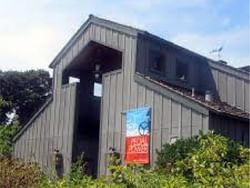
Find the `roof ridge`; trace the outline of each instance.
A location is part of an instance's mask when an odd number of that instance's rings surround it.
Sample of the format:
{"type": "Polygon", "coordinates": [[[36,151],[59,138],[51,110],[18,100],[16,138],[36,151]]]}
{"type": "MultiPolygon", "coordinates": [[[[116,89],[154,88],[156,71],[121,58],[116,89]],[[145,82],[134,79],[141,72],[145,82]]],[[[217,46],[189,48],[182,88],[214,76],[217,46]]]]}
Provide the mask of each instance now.
{"type": "MultiPolygon", "coordinates": [[[[227,67],[233,71],[237,71],[232,74],[238,75],[237,74],[237,72],[243,74],[244,79],[250,80],[250,73],[230,65],[220,63],[203,55],[183,47],[179,45],[160,37],[147,31],[143,30],[127,25],[119,23],[118,22],[99,17],[92,14],[91,15],[90,13],[88,18],[70,39],[50,64],[49,67],[52,68],[57,62],[60,58],[71,46],[88,26],[91,23],[96,24],[107,27],[116,29],[116,30],[136,36],[138,35],[138,33],[157,41],[164,43],[166,45],[171,45],[172,47],[182,51],[190,54],[190,55],[205,59],[206,60],[213,65],[218,68],[223,69],[223,67],[227,67]]],[[[230,70],[226,70],[226,72],[230,73],[230,70]]]]}
{"type": "Polygon", "coordinates": [[[120,23],[116,21],[110,20],[106,18],[96,16],[92,14],[89,14],[89,18],[92,22],[93,21],[97,20],[102,21],[113,24],[118,25],[122,27],[131,28],[129,29],[136,30],[138,32],[144,33],[147,32],[147,31],[140,29],[139,28],[124,24],[120,23]]]}

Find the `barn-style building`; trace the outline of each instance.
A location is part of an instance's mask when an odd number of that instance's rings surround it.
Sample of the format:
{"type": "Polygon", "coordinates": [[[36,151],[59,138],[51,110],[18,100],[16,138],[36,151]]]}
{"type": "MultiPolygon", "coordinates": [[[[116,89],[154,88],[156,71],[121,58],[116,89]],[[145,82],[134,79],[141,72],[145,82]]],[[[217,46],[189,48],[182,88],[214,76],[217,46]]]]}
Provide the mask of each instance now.
{"type": "Polygon", "coordinates": [[[126,127],[126,111],[140,107],[151,107],[150,152],[150,164],[154,165],[156,158],[156,149],[160,149],[164,143],[173,141],[179,138],[187,138],[198,134],[199,130],[206,132],[211,129],[249,146],[249,91],[250,87],[249,67],[235,68],[228,65],[224,62],[212,60],[144,31],[90,15],[88,19],[55,58],[50,65],[53,70],[53,95],[18,133],[13,139],[14,145],[13,156],[28,161],[36,161],[45,169],[52,168],[52,156],[54,149],[60,150],[63,157],[64,172],[68,172],[73,161],[84,152],[85,159],[88,163],[88,169],[91,174],[98,175],[107,173],[107,156],[110,147],[114,148],[124,159],[126,127]],[[80,79],[78,83],[70,83],[71,77],[80,79]]]}

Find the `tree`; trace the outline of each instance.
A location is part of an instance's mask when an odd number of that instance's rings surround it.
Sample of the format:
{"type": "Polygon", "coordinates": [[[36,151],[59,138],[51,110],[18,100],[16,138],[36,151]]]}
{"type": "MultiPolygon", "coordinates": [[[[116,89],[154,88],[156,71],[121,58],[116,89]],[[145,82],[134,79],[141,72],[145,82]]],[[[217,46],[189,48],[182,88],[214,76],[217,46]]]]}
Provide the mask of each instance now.
{"type": "Polygon", "coordinates": [[[6,114],[8,111],[9,107],[9,103],[4,100],[3,99],[0,95],[0,124],[4,122],[5,122],[6,118],[6,114]]]}
{"type": "Polygon", "coordinates": [[[51,93],[51,79],[48,72],[44,70],[32,70],[23,72],[13,71],[6,71],[4,72],[0,70],[0,97],[5,101],[3,105],[1,105],[0,110],[0,124],[5,124],[9,119],[7,114],[15,113],[19,117],[18,119],[21,125],[25,124],[30,118],[35,111],[37,111],[50,95],[51,93]]]}

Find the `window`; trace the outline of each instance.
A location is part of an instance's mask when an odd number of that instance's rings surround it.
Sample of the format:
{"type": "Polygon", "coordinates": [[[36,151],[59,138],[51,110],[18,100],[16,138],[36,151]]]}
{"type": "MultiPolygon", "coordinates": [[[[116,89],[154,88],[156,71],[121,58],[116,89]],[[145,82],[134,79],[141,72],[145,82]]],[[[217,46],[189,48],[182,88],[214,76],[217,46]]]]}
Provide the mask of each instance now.
{"type": "Polygon", "coordinates": [[[80,81],[80,79],[75,77],[71,77],[70,75],[69,79],[69,83],[79,83],[80,81]]]}
{"type": "Polygon", "coordinates": [[[165,68],[165,58],[163,54],[156,50],[151,50],[149,54],[150,54],[149,59],[149,61],[150,71],[158,73],[163,73],[165,68]]]}
{"type": "Polygon", "coordinates": [[[179,80],[186,81],[188,78],[188,73],[189,69],[188,71],[189,68],[187,63],[177,60],[176,63],[176,78],[179,80]]]}
{"type": "Polygon", "coordinates": [[[102,97],[102,84],[95,82],[94,84],[93,95],[96,97],[102,97]]]}

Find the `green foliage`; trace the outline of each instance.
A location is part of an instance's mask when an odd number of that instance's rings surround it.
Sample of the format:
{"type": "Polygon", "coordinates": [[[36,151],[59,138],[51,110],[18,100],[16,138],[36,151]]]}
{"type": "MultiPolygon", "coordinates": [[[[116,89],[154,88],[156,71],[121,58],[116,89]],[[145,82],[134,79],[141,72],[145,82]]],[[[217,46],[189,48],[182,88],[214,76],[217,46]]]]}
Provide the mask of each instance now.
{"type": "MultiPolygon", "coordinates": [[[[5,156],[10,154],[12,150],[11,138],[13,137],[16,132],[18,128],[18,124],[17,122],[13,122],[16,124],[6,125],[1,125],[0,123],[0,157],[4,155],[6,155],[5,156]]],[[[3,111],[3,110],[7,105],[8,107],[8,103],[1,98],[3,97],[0,97],[0,118],[3,111]]]]}
{"type": "Polygon", "coordinates": [[[160,162],[158,160],[156,169],[134,164],[128,165],[120,165],[120,160],[119,155],[110,154],[109,159],[109,174],[95,179],[85,174],[85,162],[80,160],[74,164],[70,173],[66,176],[62,178],[57,178],[54,176],[43,176],[40,170],[33,164],[25,165],[19,161],[5,162],[0,161],[0,167],[8,169],[8,180],[1,178],[2,174],[0,169],[0,187],[9,187],[5,185],[14,185],[11,187],[18,187],[17,181],[21,182],[20,187],[63,188],[151,188],[162,188],[209,187],[231,187],[246,188],[250,186],[249,180],[250,156],[250,150],[237,143],[233,142],[222,136],[210,132],[206,135],[201,134],[197,137],[185,140],[180,140],[173,144],[166,144],[163,148],[164,151],[158,151],[160,162]],[[173,165],[170,167],[165,165],[169,160],[173,165]],[[169,155],[170,150],[173,154],[169,155]],[[165,170],[169,167],[171,170],[165,170]]]}
{"type": "Polygon", "coordinates": [[[193,151],[198,148],[199,144],[197,137],[191,137],[193,138],[184,139],[180,139],[178,140],[173,144],[168,143],[164,144],[161,150],[157,150],[157,159],[156,164],[158,168],[165,170],[169,172],[170,172],[173,167],[173,166],[176,161],[185,159],[189,153],[193,151]]]}
{"type": "Polygon", "coordinates": [[[18,126],[16,125],[0,125],[0,157],[4,155],[5,156],[10,154],[12,150],[12,148],[11,139],[16,132],[18,128],[18,126]]]}
{"type": "Polygon", "coordinates": [[[83,159],[84,155],[83,153],[76,162],[72,164],[71,170],[69,174],[69,180],[74,184],[79,184],[80,181],[86,177],[86,173],[85,175],[86,169],[85,170],[86,164],[86,163],[83,159]]]}
{"type": "Polygon", "coordinates": [[[10,71],[2,72],[0,69],[0,97],[5,100],[5,105],[0,106],[0,124],[5,124],[8,120],[7,113],[12,113],[14,110],[19,117],[19,121],[21,125],[26,122],[37,109],[43,104],[50,93],[51,85],[51,80],[47,71],[41,70],[34,70],[22,72],[14,71],[10,71]]]}
{"type": "Polygon", "coordinates": [[[35,164],[26,164],[23,162],[19,160],[13,160],[7,157],[0,157],[0,187],[3,188],[10,188],[31,187],[37,187],[43,175],[39,167],[35,164]]]}
{"type": "Polygon", "coordinates": [[[120,166],[112,167],[113,172],[110,177],[110,181],[113,182],[121,187],[140,188],[150,188],[169,187],[188,187],[188,182],[185,177],[181,176],[167,176],[163,174],[159,173],[153,169],[146,169],[145,167],[138,165],[131,165],[127,166],[120,166]]]}
{"type": "Polygon", "coordinates": [[[0,125],[1,123],[1,122],[5,122],[6,120],[6,114],[8,110],[10,107],[10,103],[5,101],[6,100],[2,100],[4,99],[0,96],[0,125]]]}
{"type": "Polygon", "coordinates": [[[48,178],[43,180],[40,185],[40,187],[57,188],[67,188],[69,187],[76,188],[80,187],[85,188],[116,188],[158,188],[163,187],[170,188],[189,187],[187,181],[184,177],[178,176],[170,176],[168,177],[163,174],[158,173],[152,169],[146,169],[142,166],[136,165],[130,165],[128,166],[110,166],[113,172],[109,175],[101,177],[97,179],[93,179],[85,175],[78,179],[76,178],[81,176],[80,175],[76,175],[74,180],[67,177],[54,181],[48,178]]]}
{"type": "MultiPolygon", "coordinates": [[[[242,145],[233,142],[222,136],[214,134],[213,132],[210,132],[206,135],[200,134],[199,137],[195,138],[199,144],[194,149],[188,150],[184,158],[175,160],[175,159],[179,157],[173,156],[174,163],[171,169],[171,174],[184,177],[194,186],[201,187],[246,187],[250,186],[249,179],[249,156],[250,152],[248,148],[244,148],[242,145]]],[[[159,159],[163,160],[162,159],[164,154],[174,150],[171,148],[176,148],[179,143],[177,142],[168,147],[163,147],[164,151],[159,152],[159,159]]],[[[158,162],[157,164],[160,169],[164,168],[164,161],[161,161],[161,163],[158,162]]],[[[165,157],[170,161],[169,156],[165,157]]]]}

